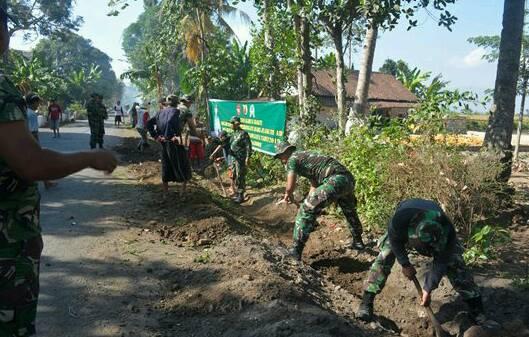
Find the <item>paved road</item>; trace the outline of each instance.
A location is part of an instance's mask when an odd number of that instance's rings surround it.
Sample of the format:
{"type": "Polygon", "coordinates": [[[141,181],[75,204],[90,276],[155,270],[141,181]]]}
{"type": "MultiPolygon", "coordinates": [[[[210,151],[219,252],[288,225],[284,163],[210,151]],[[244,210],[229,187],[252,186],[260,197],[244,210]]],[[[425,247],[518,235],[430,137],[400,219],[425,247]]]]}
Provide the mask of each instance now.
{"type": "MultiPolygon", "coordinates": [[[[42,204],[41,219],[45,244],[41,269],[41,291],[38,312],[38,336],[54,337],[107,336],[124,336],[125,329],[130,323],[130,307],[131,299],[141,295],[141,291],[155,292],[154,283],[149,283],[150,288],[140,289],[142,282],[153,282],[143,277],[144,267],[130,269],[130,259],[125,258],[120,244],[131,231],[124,226],[119,216],[123,207],[133,207],[133,203],[127,197],[127,190],[134,188],[133,184],[118,173],[110,176],[88,169],[60,181],[58,186],[48,191],[42,191],[42,204]]],[[[76,151],[89,149],[89,131],[86,123],[80,122],[62,129],[62,137],[54,140],[48,130],[41,129],[41,143],[45,147],[61,151],[76,151]]],[[[131,133],[127,130],[114,128],[108,124],[105,146],[109,148],[119,143],[122,136],[131,133]]],[[[144,336],[139,330],[137,336],[144,336]]]]}

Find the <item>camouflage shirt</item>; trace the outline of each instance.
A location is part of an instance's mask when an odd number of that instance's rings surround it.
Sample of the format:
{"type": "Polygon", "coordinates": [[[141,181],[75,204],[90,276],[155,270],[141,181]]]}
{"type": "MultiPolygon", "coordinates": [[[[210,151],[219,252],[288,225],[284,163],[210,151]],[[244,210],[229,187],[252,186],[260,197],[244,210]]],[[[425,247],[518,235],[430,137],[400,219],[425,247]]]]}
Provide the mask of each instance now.
{"type": "Polygon", "coordinates": [[[252,152],[252,146],[250,137],[248,133],[242,129],[238,129],[233,132],[230,136],[230,154],[239,161],[243,161],[247,158],[251,156],[252,152]]]}
{"type": "MultiPolygon", "coordinates": [[[[3,244],[20,242],[40,235],[39,214],[39,209],[40,197],[36,183],[25,181],[21,178],[12,170],[9,167],[3,158],[0,158],[0,248],[3,244]]],[[[0,123],[7,123],[17,121],[25,121],[26,117],[23,97],[10,80],[0,73],[0,123]]]]}
{"type": "Polygon", "coordinates": [[[101,121],[106,119],[108,118],[108,114],[106,108],[103,104],[98,102],[93,99],[91,99],[87,102],[86,106],[87,114],[89,120],[97,121],[101,121]]]}
{"type": "Polygon", "coordinates": [[[293,152],[286,165],[287,173],[294,173],[300,176],[302,176],[310,180],[313,185],[317,186],[321,185],[326,178],[336,174],[350,174],[350,172],[339,162],[334,158],[314,152],[305,151],[293,152]]]}
{"type": "Polygon", "coordinates": [[[447,269],[447,266],[457,246],[457,241],[455,229],[451,222],[438,204],[430,200],[418,199],[409,199],[402,202],[398,205],[394,215],[390,222],[388,232],[391,249],[399,263],[404,266],[410,264],[406,249],[406,247],[412,248],[422,255],[429,256],[434,258],[431,272],[428,273],[425,280],[424,289],[431,290],[436,288],[447,269]]]}

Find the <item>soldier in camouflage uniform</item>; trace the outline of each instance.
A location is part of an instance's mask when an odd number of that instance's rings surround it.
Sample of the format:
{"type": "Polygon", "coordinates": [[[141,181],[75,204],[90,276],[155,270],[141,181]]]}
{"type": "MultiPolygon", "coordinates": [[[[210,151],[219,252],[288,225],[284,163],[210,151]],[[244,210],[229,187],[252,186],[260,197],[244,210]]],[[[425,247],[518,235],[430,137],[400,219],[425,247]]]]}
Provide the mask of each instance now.
{"type": "Polygon", "coordinates": [[[476,316],[484,312],[479,287],[473,282],[473,276],[466,267],[462,257],[463,249],[456,237],[455,228],[438,204],[432,201],[420,199],[408,199],[399,204],[390,222],[387,233],[379,239],[379,246],[380,252],[372,266],[367,280],[362,302],[356,316],[360,319],[367,321],[371,320],[373,315],[373,304],[375,296],[381,292],[396,260],[402,267],[403,274],[410,279],[415,278],[416,270],[411,264],[407,254],[407,248],[413,249],[421,255],[433,257],[432,269],[426,274],[423,290],[422,305],[429,305],[431,298],[431,292],[437,288],[443,276],[447,275],[454,288],[468,304],[473,315],[476,316]]]}
{"type": "MultiPolygon", "coordinates": [[[[43,245],[39,220],[40,198],[36,181],[41,180],[60,178],[87,167],[109,171],[116,167],[116,159],[109,152],[96,152],[69,154],[61,154],[41,148],[27,128],[25,103],[21,94],[9,79],[0,73],[0,337],[23,337],[35,335],[35,322],[39,289],[39,263],[43,245]]],[[[8,46],[7,19],[6,10],[0,6],[0,59],[8,46]]]]}
{"type": "Polygon", "coordinates": [[[311,181],[311,191],[300,207],[296,217],[293,238],[294,243],[291,253],[296,259],[301,260],[302,251],[308,239],[316,224],[316,217],[331,203],[336,202],[342,210],[353,238],[350,244],[351,248],[359,250],[365,249],[362,239],[362,226],[356,211],[356,199],[354,192],[355,180],[351,173],[340,163],[334,158],[316,153],[302,151],[296,152],[296,147],[285,142],[276,145],[276,158],[280,159],[286,166],[288,175],[285,195],[282,202],[293,203],[293,193],[295,188],[297,176],[303,176],[311,181]]]}
{"type": "Polygon", "coordinates": [[[230,137],[230,154],[233,158],[231,165],[233,176],[232,180],[235,187],[235,195],[233,199],[236,203],[243,203],[245,196],[244,196],[246,185],[247,166],[252,152],[252,146],[249,134],[241,128],[241,122],[240,118],[235,116],[231,120],[232,127],[234,131],[230,137]]]}
{"type": "Polygon", "coordinates": [[[104,122],[108,117],[107,109],[102,102],[102,96],[94,93],[89,101],[86,105],[86,107],[91,135],[90,140],[90,145],[91,149],[95,149],[98,144],[99,148],[103,148],[104,139],[105,131],[104,122]]]}

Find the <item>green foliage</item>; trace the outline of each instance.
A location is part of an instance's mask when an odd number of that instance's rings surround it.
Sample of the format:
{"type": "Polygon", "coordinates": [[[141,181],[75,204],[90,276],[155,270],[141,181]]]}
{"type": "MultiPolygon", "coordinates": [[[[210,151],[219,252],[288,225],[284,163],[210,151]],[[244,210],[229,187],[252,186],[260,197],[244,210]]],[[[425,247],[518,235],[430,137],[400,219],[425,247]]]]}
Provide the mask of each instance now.
{"type": "Polygon", "coordinates": [[[94,86],[101,77],[103,73],[99,70],[99,66],[92,65],[88,70],[82,69],[77,70],[79,71],[74,71],[68,76],[67,81],[69,85],[69,90],[70,98],[78,101],[85,100],[90,94],[94,90],[94,86]]]}
{"type": "Polygon", "coordinates": [[[379,68],[379,72],[390,74],[396,77],[400,73],[403,78],[404,78],[408,77],[408,73],[409,75],[412,70],[409,67],[409,66],[405,61],[401,60],[395,61],[391,59],[386,59],[383,65],[379,68]]]}
{"type": "Polygon", "coordinates": [[[247,44],[241,45],[234,39],[229,41],[227,35],[219,31],[214,37],[210,38],[208,44],[209,48],[209,52],[203,62],[194,67],[190,68],[186,73],[183,79],[183,87],[194,88],[199,87],[204,76],[208,76],[209,92],[209,96],[213,98],[237,100],[248,98],[250,94],[250,90],[248,86],[248,79],[250,68],[250,63],[247,51],[247,44]]]}
{"type": "Polygon", "coordinates": [[[476,264],[482,261],[489,260],[495,256],[495,251],[498,245],[507,243],[510,239],[510,235],[508,230],[494,226],[486,225],[480,228],[477,228],[468,241],[468,247],[463,256],[467,264],[476,264]]]}
{"type": "Polygon", "coordinates": [[[48,68],[53,70],[58,76],[68,81],[64,94],[56,94],[57,98],[69,101],[79,101],[87,99],[87,93],[94,91],[101,93],[107,98],[117,98],[121,96],[122,89],[122,85],[117,79],[111,65],[111,60],[109,56],[92,45],[91,41],[73,33],[53,35],[49,38],[40,40],[33,52],[33,58],[38,60],[48,68]],[[83,87],[81,91],[79,87],[80,83],[83,87]]]}
{"type": "Polygon", "coordinates": [[[444,121],[448,116],[458,112],[466,112],[470,111],[470,103],[478,103],[478,96],[470,91],[453,90],[448,88],[449,82],[443,80],[441,75],[437,75],[430,80],[431,76],[431,72],[424,72],[416,68],[409,70],[403,69],[397,70],[397,78],[407,88],[419,98],[419,106],[410,113],[409,121],[412,126],[412,131],[416,133],[435,135],[444,131],[444,121]]]}
{"type": "Polygon", "coordinates": [[[296,75],[296,65],[297,61],[296,50],[296,40],[291,17],[287,11],[283,9],[277,9],[273,14],[268,23],[271,33],[274,37],[274,43],[273,52],[276,58],[277,64],[274,64],[273,56],[265,45],[264,36],[264,30],[252,30],[252,43],[249,53],[251,68],[249,74],[248,81],[250,88],[252,94],[258,95],[266,97],[271,96],[271,92],[282,92],[287,88],[293,86],[296,75]],[[273,72],[273,88],[269,88],[268,80],[273,72]]]}
{"type": "Polygon", "coordinates": [[[456,2],[456,0],[362,0],[361,5],[365,13],[369,20],[382,27],[390,30],[394,29],[403,16],[408,22],[408,30],[417,26],[418,22],[415,16],[420,10],[425,9],[433,12],[437,11],[439,15],[438,20],[438,26],[445,26],[449,31],[458,19],[448,11],[448,7],[456,2]]]}
{"type": "Polygon", "coordinates": [[[6,73],[9,74],[15,84],[24,95],[30,92],[35,92],[45,99],[64,93],[66,89],[66,81],[59,76],[55,70],[45,65],[38,59],[28,59],[21,54],[13,51],[10,55],[10,63],[7,64],[6,73]]]}
{"type": "Polygon", "coordinates": [[[85,105],[79,102],[73,102],[75,103],[71,103],[68,107],[68,110],[74,113],[75,118],[78,120],[83,120],[87,119],[87,112],[85,108],[85,105]]]}
{"type": "Polygon", "coordinates": [[[127,78],[140,90],[145,98],[157,98],[176,91],[176,85],[180,80],[183,74],[179,65],[185,63],[181,55],[182,51],[181,45],[172,40],[165,40],[168,33],[164,25],[172,16],[166,17],[159,15],[162,8],[159,4],[150,3],[146,7],[145,12],[140,15],[136,21],[126,28],[123,34],[123,38],[122,47],[131,66],[130,70],[122,75],[122,79],[127,78]],[[167,59],[173,59],[175,62],[168,62],[167,59]]]}
{"type": "MultiPolygon", "coordinates": [[[[500,170],[500,165],[485,152],[471,155],[461,153],[458,149],[427,136],[413,136],[414,120],[392,120],[384,122],[374,117],[368,124],[353,128],[351,133],[347,138],[340,137],[337,133],[315,128],[311,128],[310,137],[304,137],[304,148],[324,153],[336,158],[352,172],[356,181],[355,191],[358,201],[359,213],[367,227],[373,230],[379,230],[385,227],[396,205],[403,199],[417,197],[435,200],[440,203],[463,234],[470,232],[473,223],[481,217],[497,210],[501,206],[500,184],[495,179],[500,170]]],[[[424,130],[438,129],[436,121],[422,120],[424,130]]]]}
{"type": "Polygon", "coordinates": [[[279,160],[277,160],[268,155],[257,152],[251,158],[248,169],[247,181],[250,186],[260,188],[267,186],[272,186],[281,182],[286,178],[285,169],[279,160]]]}
{"type": "Polygon", "coordinates": [[[319,58],[318,59],[313,67],[317,70],[335,70],[336,68],[336,59],[335,54],[331,53],[319,58]]]}
{"type": "Polygon", "coordinates": [[[12,35],[17,32],[24,32],[24,37],[28,38],[33,34],[48,36],[56,32],[64,32],[77,29],[83,21],[82,18],[73,16],[73,12],[74,0],[7,0],[7,5],[8,13],[14,18],[16,23],[10,23],[9,32],[12,35]]]}
{"type": "Polygon", "coordinates": [[[211,256],[208,249],[204,249],[204,251],[198,256],[194,258],[194,262],[197,263],[204,264],[209,264],[207,263],[211,262],[211,256]]]}

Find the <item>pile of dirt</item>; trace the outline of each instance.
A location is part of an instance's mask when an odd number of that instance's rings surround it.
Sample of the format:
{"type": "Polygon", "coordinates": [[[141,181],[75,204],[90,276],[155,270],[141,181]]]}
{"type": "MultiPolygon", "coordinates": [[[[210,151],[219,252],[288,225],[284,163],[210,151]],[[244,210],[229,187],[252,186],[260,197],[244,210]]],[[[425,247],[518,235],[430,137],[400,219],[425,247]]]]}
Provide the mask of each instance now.
{"type": "Polygon", "coordinates": [[[214,216],[212,217],[190,222],[178,227],[170,227],[165,225],[158,229],[157,230],[161,237],[183,244],[189,244],[195,246],[207,246],[220,241],[228,235],[236,233],[243,233],[248,231],[245,227],[239,224],[233,224],[233,222],[229,222],[227,218],[223,216],[214,216]]]}
{"type": "Polygon", "coordinates": [[[273,244],[266,240],[258,240],[249,236],[231,235],[214,247],[197,253],[196,262],[183,272],[170,274],[165,281],[168,293],[158,308],[166,312],[166,317],[162,320],[161,325],[170,329],[164,336],[223,336],[227,337],[244,336],[386,336],[392,335],[380,330],[372,329],[354,320],[353,310],[358,306],[358,299],[345,290],[329,281],[316,270],[295,261],[287,256],[287,250],[284,246],[273,244]]]}

